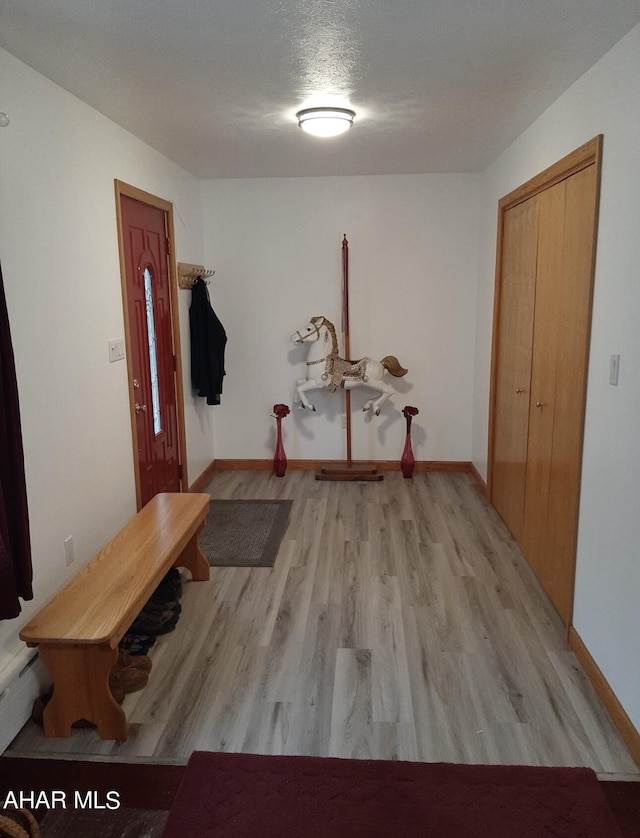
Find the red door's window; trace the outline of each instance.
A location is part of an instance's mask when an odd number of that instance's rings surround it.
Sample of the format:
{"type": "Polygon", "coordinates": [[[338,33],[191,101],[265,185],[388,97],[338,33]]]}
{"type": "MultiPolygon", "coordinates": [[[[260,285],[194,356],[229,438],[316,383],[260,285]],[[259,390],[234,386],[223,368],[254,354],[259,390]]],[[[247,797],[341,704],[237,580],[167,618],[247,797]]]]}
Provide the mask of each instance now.
{"type": "Polygon", "coordinates": [[[162,429],[158,375],[158,368],[156,346],[156,337],[153,295],[153,277],[150,268],[146,267],[144,273],[145,305],[146,309],[148,344],[151,378],[152,410],[154,431],[155,435],[161,434],[162,429]]]}

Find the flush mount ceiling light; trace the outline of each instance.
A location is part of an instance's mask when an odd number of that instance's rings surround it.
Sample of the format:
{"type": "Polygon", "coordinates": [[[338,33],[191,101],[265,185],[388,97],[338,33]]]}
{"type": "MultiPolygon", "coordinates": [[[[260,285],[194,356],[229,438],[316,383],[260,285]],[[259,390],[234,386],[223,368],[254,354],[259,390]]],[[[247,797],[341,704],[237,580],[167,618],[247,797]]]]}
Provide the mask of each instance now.
{"type": "Polygon", "coordinates": [[[305,132],[320,137],[332,137],[344,133],[352,126],[355,113],[352,109],[337,107],[313,107],[300,110],[296,115],[299,125],[305,132]]]}

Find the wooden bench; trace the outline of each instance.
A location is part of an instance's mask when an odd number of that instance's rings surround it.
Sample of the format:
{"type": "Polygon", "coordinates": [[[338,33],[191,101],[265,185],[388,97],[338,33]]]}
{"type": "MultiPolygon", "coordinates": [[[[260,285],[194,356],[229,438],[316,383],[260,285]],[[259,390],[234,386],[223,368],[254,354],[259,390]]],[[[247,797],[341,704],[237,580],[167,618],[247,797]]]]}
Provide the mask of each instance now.
{"type": "Polygon", "coordinates": [[[112,696],[109,687],[109,675],[118,658],[118,644],[170,567],[187,567],[195,581],[209,580],[209,566],[199,549],[198,537],[209,509],[209,494],[157,494],[22,630],[19,637],[30,646],[38,646],[40,656],[53,679],[54,693],[44,712],[44,734],[49,737],[70,737],[72,723],[83,718],[95,724],[102,739],[127,740],[126,714],[112,696]]]}

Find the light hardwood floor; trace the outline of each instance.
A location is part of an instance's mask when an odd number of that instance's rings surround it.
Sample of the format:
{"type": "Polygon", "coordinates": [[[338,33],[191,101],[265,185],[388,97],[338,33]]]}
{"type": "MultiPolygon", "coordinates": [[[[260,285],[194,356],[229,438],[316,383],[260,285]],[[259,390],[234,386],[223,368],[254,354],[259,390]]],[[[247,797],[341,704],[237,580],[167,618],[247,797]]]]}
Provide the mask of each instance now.
{"type": "Polygon", "coordinates": [[[125,699],[131,738],[125,743],[102,742],[93,730],[76,730],[70,739],[48,739],[29,721],[8,750],[13,755],[65,755],[79,758],[114,757],[127,760],[186,761],[194,749],[204,750],[473,763],[590,766],[601,775],[639,776],[639,772],[564,638],[563,625],[495,511],[483,500],[468,475],[431,472],[406,480],[393,471],[381,483],[315,482],[313,472],[291,471],[282,479],[265,472],[232,471],[215,474],[207,490],[217,498],[293,498],[291,520],[273,569],[213,568],[209,583],[185,583],[182,615],[175,632],[159,639],[152,652],[153,668],[148,688],[125,699]]]}

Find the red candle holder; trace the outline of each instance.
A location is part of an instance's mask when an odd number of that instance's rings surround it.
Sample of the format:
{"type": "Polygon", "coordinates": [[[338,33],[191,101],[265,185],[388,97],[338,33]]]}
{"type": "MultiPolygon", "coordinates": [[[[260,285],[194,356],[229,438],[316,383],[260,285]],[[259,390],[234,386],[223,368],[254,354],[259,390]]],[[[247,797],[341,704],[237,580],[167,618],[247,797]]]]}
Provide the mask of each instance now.
{"type": "Polygon", "coordinates": [[[273,408],[273,414],[276,419],[277,427],[277,438],[273,464],[275,476],[281,477],[285,474],[287,466],[287,459],[282,439],[282,432],[281,427],[282,419],[290,413],[289,406],[282,404],[276,404],[273,408]]]}
{"type": "Polygon", "coordinates": [[[400,462],[402,473],[405,478],[410,478],[413,474],[415,465],[415,461],[412,449],[411,436],[411,423],[414,416],[418,415],[419,411],[418,408],[411,406],[405,406],[402,411],[406,421],[406,432],[404,448],[400,462]]]}

